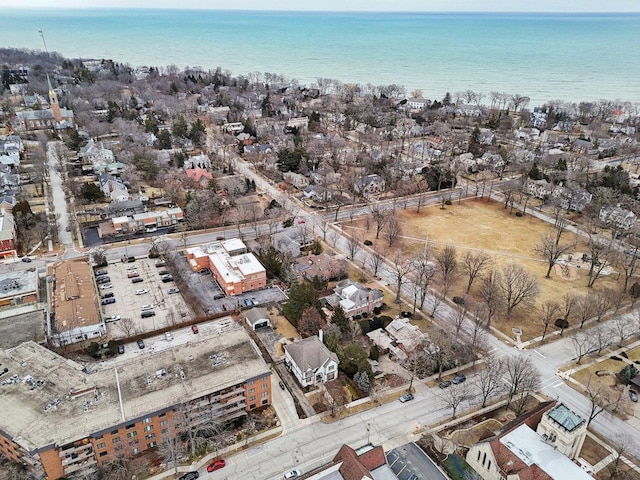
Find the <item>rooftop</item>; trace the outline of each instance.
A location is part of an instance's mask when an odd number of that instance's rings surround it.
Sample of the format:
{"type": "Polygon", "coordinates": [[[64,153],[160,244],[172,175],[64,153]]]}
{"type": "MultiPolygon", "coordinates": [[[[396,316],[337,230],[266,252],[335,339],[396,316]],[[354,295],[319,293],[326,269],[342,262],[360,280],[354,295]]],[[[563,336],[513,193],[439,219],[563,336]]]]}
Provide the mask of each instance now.
{"type": "Polygon", "coordinates": [[[50,266],[48,272],[55,280],[48,284],[51,309],[55,314],[55,320],[54,324],[56,332],[70,331],[76,328],[91,325],[101,324],[101,318],[98,299],[92,276],[91,265],[85,260],[73,260],[54,264],[50,266]]]}
{"type": "Polygon", "coordinates": [[[578,428],[586,421],[572,411],[564,404],[559,404],[547,413],[548,417],[564,428],[566,430],[570,432],[578,428]]]}
{"type": "Polygon", "coordinates": [[[0,299],[9,298],[27,293],[37,291],[38,275],[36,269],[31,269],[29,270],[19,270],[6,273],[0,274],[0,299]]]}
{"type": "Polygon", "coordinates": [[[0,409],[3,413],[0,423],[0,429],[29,451],[52,444],[62,445],[172,407],[177,403],[190,400],[235,385],[244,380],[269,375],[269,369],[243,328],[228,318],[215,323],[217,329],[209,336],[195,336],[186,343],[157,342],[134,356],[117,357],[98,364],[83,365],[63,357],[33,342],[26,342],[10,350],[0,352],[0,364],[10,370],[2,379],[18,375],[16,383],[0,386],[0,409]],[[45,382],[39,387],[38,380],[45,382]]]}
{"type": "Polygon", "coordinates": [[[512,453],[528,466],[536,465],[553,479],[563,480],[567,479],[578,480],[594,480],[592,477],[559,451],[552,446],[546,443],[540,436],[527,425],[522,425],[509,433],[500,439],[500,443],[507,447],[512,453]]]}

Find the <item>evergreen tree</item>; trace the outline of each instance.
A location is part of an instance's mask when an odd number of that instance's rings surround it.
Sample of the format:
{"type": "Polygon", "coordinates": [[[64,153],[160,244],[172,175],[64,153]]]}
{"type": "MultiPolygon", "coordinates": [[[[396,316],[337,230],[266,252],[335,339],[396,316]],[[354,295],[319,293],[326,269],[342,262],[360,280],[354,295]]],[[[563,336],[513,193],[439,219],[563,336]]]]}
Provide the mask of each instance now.
{"type": "Polygon", "coordinates": [[[332,317],[331,318],[331,322],[339,327],[342,334],[351,334],[351,328],[349,320],[346,316],[344,311],[339,304],[335,309],[332,317]]]}
{"type": "Polygon", "coordinates": [[[309,307],[317,307],[318,303],[318,291],[310,282],[299,282],[293,284],[290,289],[289,299],[283,306],[283,315],[296,327],[301,318],[304,310],[309,307]]]}

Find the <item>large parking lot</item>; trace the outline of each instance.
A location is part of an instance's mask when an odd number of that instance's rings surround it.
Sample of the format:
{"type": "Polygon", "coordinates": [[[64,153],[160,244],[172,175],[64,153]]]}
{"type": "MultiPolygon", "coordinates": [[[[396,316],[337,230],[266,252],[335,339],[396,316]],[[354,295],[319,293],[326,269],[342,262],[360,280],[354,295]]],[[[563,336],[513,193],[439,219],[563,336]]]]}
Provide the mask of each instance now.
{"type": "Polygon", "coordinates": [[[97,270],[106,270],[110,282],[98,285],[98,291],[101,298],[106,294],[113,293],[114,303],[101,306],[104,318],[107,319],[107,332],[113,338],[118,339],[176,324],[189,318],[193,314],[184,301],[180,293],[168,293],[170,289],[176,289],[174,282],[162,282],[160,273],[166,268],[155,266],[157,260],[144,258],[131,263],[116,262],[97,270]],[[144,305],[147,311],[153,311],[155,315],[142,318],[144,305]],[[108,317],[121,316],[118,321],[108,321],[108,317]],[[136,283],[131,282],[135,277],[143,280],[136,283]],[[105,288],[106,284],[111,287],[105,288]]]}

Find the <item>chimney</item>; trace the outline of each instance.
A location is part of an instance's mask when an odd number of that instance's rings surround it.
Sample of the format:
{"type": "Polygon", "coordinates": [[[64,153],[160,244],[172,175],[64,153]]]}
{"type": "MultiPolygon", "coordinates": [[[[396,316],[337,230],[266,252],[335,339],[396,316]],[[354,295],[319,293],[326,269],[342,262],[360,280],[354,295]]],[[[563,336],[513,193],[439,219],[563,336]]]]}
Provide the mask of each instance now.
{"type": "Polygon", "coordinates": [[[321,328],[318,333],[318,336],[321,342],[323,343],[323,331],[321,328]]]}

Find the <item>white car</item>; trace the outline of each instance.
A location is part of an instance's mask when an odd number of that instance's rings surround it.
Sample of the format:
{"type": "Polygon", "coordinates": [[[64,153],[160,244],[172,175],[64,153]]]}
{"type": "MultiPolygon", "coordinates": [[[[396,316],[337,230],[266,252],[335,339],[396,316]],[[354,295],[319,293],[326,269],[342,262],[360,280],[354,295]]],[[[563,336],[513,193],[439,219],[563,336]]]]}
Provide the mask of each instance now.
{"type": "Polygon", "coordinates": [[[140,295],[147,294],[148,292],[148,290],[146,289],[139,289],[135,291],[136,295],[140,295]]]}
{"type": "Polygon", "coordinates": [[[153,308],[154,308],[152,304],[146,304],[141,306],[141,311],[144,311],[153,310],[153,308]]]}
{"type": "Polygon", "coordinates": [[[121,318],[121,316],[119,315],[114,315],[106,317],[105,318],[105,322],[107,323],[119,321],[121,318]]]}
{"type": "Polygon", "coordinates": [[[100,285],[100,289],[109,289],[113,287],[111,283],[106,283],[108,284],[104,284],[100,285]]]}
{"type": "Polygon", "coordinates": [[[301,475],[300,471],[296,469],[294,469],[290,471],[286,473],[285,472],[284,478],[287,479],[295,478],[301,475]]]}
{"type": "Polygon", "coordinates": [[[172,334],[169,332],[167,332],[163,335],[165,335],[165,339],[168,341],[172,341],[173,339],[172,334]]]}

